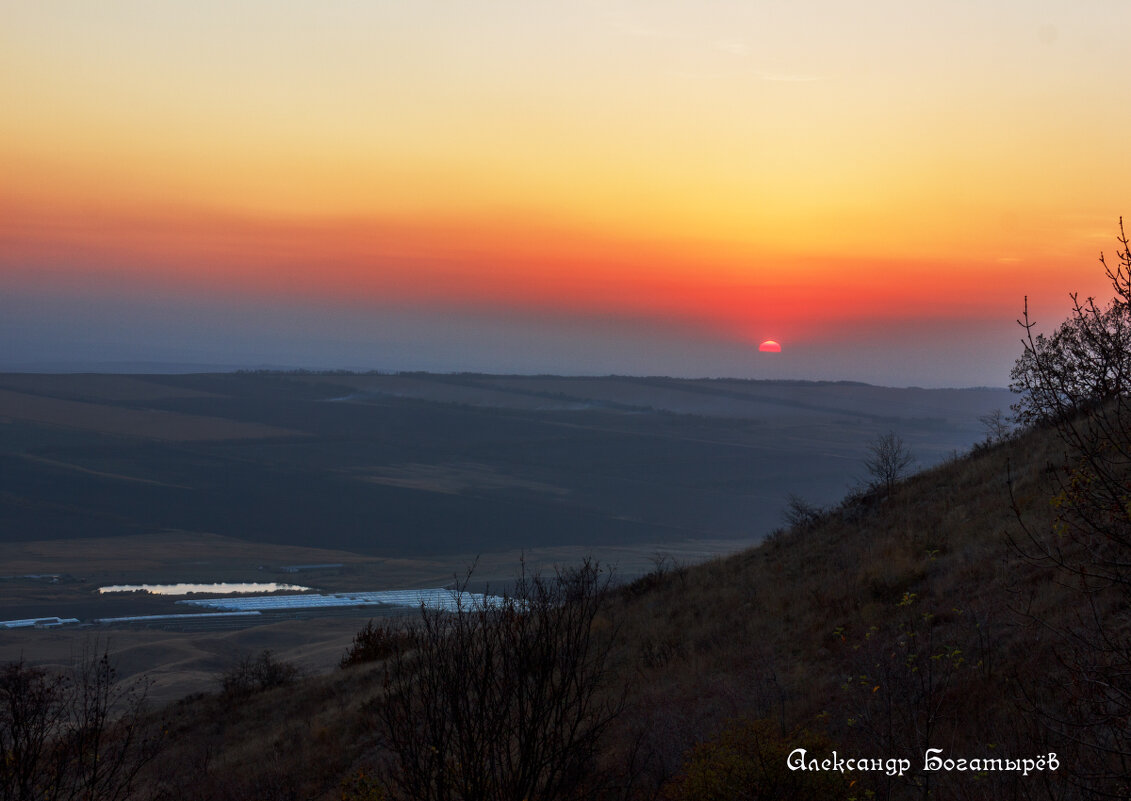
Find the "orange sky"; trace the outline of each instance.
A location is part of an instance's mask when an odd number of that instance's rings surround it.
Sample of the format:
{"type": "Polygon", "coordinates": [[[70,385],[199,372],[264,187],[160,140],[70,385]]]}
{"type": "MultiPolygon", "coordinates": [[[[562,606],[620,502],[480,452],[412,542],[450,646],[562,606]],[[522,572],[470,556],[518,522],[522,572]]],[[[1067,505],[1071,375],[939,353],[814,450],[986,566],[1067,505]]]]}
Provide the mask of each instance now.
{"type": "MultiPolygon", "coordinates": [[[[580,2],[556,9],[511,2],[286,5],[262,2],[166,4],[109,2],[7,3],[0,16],[0,282],[17,314],[81,285],[92,304],[128,285],[135,303],[176,294],[193,303],[312,304],[349,314],[411,308],[421,315],[607,317],[729,345],[778,339],[784,346],[845,347],[846,332],[869,330],[869,342],[905,338],[919,319],[934,333],[1013,322],[1027,293],[1051,322],[1062,312],[1067,291],[1102,292],[1095,257],[1111,247],[1131,175],[1124,134],[1131,119],[1131,84],[1121,32],[1131,28],[1131,6],[1112,2],[865,3],[580,2]]],[[[967,354],[970,383],[1004,383],[1015,332],[1002,328],[991,370],[967,354]]],[[[29,357],[48,353],[28,340],[29,357]]]]}

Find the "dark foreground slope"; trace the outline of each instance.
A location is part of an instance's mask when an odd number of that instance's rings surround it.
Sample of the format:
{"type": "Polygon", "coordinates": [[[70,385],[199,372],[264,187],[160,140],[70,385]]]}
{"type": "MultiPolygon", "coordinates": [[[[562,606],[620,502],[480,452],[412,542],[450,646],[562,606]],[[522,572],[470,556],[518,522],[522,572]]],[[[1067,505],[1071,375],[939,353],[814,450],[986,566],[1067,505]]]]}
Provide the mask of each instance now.
{"type": "MultiPolygon", "coordinates": [[[[1010,501],[1009,483],[1026,522],[1037,532],[1051,526],[1047,465],[1059,462],[1054,438],[1041,432],[935,467],[899,485],[891,496],[863,495],[848,499],[807,526],[779,533],[758,548],[695,567],[673,567],[620,588],[601,629],[616,632],[616,674],[608,687],[627,687],[627,704],[591,773],[604,798],[788,798],[1078,798],[1075,770],[1086,761],[1057,720],[1068,704],[1045,690],[1072,685],[1053,652],[1083,601],[1074,589],[1020,556],[1012,541],[1021,532],[1010,501]],[[822,759],[831,754],[908,761],[906,770],[823,774],[799,796],[798,773],[785,766],[790,751],[803,746],[822,759]],[[942,749],[943,758],[1035,760],[1056,752],[1058,770],[961,770],[923,771],[929,748],[942,749]]],[[[195,798],[383,798],[371,772],[381,757],[372,705],[381,702],[383,666],[376,662],[251,696],[240,702],[205,695],[171,707],[169,748],[151,778],[163,787],[191,787],[195,798]]]]}
{"type": "Polygon", "coordinates": [[[552,546],[669,542],[691,538],[754,540],[778,524],[788,492],[822,503],[838,498],[856,477],[868,443],[890,429],[902,435],[926,466],[982,436],[978,416],[1009,403],[1005,390],[898,390],[855,384],[657,379],[263,373],[175,376],[0,374],[0,543],[112,537],[167,531],[207,532],[257,543],[328,548],[379,556],[418,556],[552,546]]]}

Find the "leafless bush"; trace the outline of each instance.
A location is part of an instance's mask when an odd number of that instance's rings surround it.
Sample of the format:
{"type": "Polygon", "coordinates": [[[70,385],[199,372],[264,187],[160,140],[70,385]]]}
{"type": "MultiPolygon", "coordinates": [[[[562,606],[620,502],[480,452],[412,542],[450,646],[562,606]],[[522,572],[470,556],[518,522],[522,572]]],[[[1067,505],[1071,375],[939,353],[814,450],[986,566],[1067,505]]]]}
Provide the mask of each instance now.
{"type": "Polygon", "coordinates": [[[1014,434],[1013,420],[1000,409],[994,409],[993,411],[978,418],[984,429],[986,438],[984,442],[988,445],[992,445],[1004,442],[1014,434]]]}
{"type": "Polygon", "coordinates": [[[147,687],[143,682],[123,683],[118,680],[107,651],[86,650],[69,673],[52,673],[19,661],[6,663],[0,672],[0,801],[116,801],[129,797],[140,769],[155,757],[161,744],[160,735],[146,724],[143,714],[147,687]]]}
{"type": "Polygon", "coordinates": [[[870,455],[865,461],[865,470],[871,478],[869,484],[873,490],[881,490],[890,495],[896,482],[905,475],[908,469],[916,460],[902,438],[891,432],[880,436],[868,446],[870,455]]]}
{"type": "Polygon", "coordinates": [[[355,634],[352,644],[338,664],[343,668],[384,659],[394,654],[398,647],[411,642],[412,635],[399,625],[384,623],[375,625],[371,619],[367,625],[355,634]]]}
{"type": "Polygon", "coordinates": [[[820,518],[823,512],[821,508],[807,501],[794,493],[790,493],[787,499],[787,505],[784,517],[786,524],[791,528],[805,529],[815,524],[820,518]]]}
{"type": "Polygon", "coordinates": [[[498,605],[475,603],[450,612],[423,610],[411,644],[398,643],[386,667],[386,697],[377,706],[379,732],[392,757],[384,772],[385,781],[403,797],[425,801],[512,801],[577,797],[587,778],[603,736],[621,708],[623,695],[606,693],[607,663],[613,637],[602,617],[610,576],[588,561],[577,569],[561,571],[551,578],[521,575],[513,592],[498,605]]]}
{"type": "Polygon", "coordinates": [[[257,656],[245,655],[226,670],[221,677],[221,686],[224,694],[231,697],[244,697],[273,688],[293,683],[299,675],[298,668],[293,664],[279,660],[270,649],[265,649],[257,656]]]}

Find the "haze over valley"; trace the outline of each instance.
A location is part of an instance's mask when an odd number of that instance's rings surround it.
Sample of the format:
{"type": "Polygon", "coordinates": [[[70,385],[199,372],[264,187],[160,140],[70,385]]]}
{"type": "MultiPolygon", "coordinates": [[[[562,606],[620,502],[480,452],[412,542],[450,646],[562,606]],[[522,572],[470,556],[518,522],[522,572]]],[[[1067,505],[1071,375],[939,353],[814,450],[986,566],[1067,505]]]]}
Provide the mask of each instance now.
{"type": "Polygon", "coordinates": [[[944,390],[892,389],[858,384],[637,378],[576,378],[414,374],[390,375],[248,373],[186,376],[0,375],[0,414],[4,421],[3,541],[73,539],[177,531],[208,532],[254,542],[340,549],[373,556],[413,557],[564,545],[640,544],[693,539],[756,540],[779,524],[788,493],[821,505],[836,500],[862,475],[861,461],[874,438],[891,430],[906,440],[922,468],[967,448],[985,434],[978,417],[1009,405],[1009,392],[992,389],[944,390]]]}
{"type": "MultiPolygon", "coordinates": [[[[863,481],[868,444],[889,430],[899,433],[923,468],[967,449],[986,434],[978,418],[1009,404],[1009,392],[999,389],[932,390],[887,388],[853,383],[673,379],[668,378],[246,372],[184,375],[0,374],[0,551],[5,565],[0,619],[101,620],[141,615],[177,615],[151,625],[193,632],[184,642],[247,636],[246,626],[287,629],[278,644],[286,654],[297,647],[316,668],[332,664],[343,637],[374,608],[328,610],[304,628],[293,612],[258,619],[188,620],[176,596],[98,592],[102,586],[185,582],[289,582],[329,593],[447,586],[477,560],[475,586],[507,586],[521,557],[540,570],[595,555],[628,579],[664,562],[689,564],[755,543],[782,523],[791,492],[818,506],[832,503],[863,481]]],[[[204,651],[187,660],[197,668],[169,667],[167,633],[147,629],[127,634],[148,644],[136,666],[168,671],[170,698],[208,676],[204,651]]],[[[64,658],[65,631],[8,633],[5,648],[64,658]]]]}

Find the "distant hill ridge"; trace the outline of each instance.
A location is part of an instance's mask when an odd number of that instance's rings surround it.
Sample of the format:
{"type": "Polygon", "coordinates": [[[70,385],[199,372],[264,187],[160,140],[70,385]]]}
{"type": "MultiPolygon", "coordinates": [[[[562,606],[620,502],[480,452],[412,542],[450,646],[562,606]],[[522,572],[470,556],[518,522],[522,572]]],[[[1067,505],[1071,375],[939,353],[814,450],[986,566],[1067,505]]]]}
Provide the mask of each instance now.
{"type": "Polygon", "coordinates": [[[699,538],[749,540],[777,526],[790,492],[824,505],[838,499],[857,479],[870,441],[893,430],[909,444],[920,466],[935,464],[985,436],[979,418],[1011,402],[1006,390],[916,390],[853,384],[609,377],[601,378],[468,375],[248,372],[215,374],[0,374],[0,465],[8,481],[0,502],[0,537],[6,541],[111,536],[169,530],[212,532],[254,541],[291,545],[312,544],[385,556],[480,552],[550,545],[637,544],[699,538]]]}

